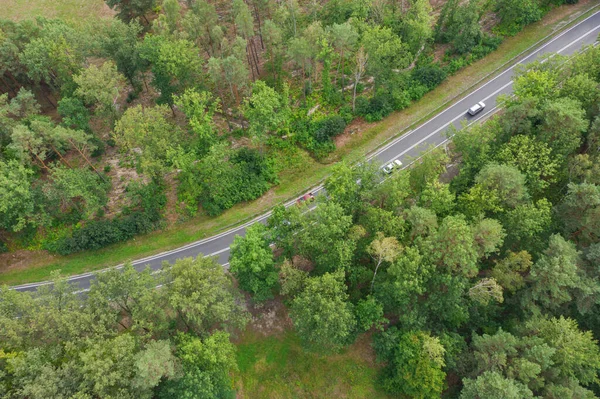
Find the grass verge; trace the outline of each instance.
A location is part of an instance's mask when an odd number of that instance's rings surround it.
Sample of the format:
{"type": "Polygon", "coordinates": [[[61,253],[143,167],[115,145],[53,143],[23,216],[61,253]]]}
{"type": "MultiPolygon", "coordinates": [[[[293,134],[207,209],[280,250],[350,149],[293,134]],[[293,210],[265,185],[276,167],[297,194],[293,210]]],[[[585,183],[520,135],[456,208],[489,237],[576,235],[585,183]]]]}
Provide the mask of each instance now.
{"type": "MultiPolygon", "coordinates": [[[[308,187],[313,187],[329,174],[333,163],[342,159],[353,161],[372,151],[410,126],[433,115],[442,106],[543,38],[570,22],[586,17],[595,3],[590,0],[584,0],[575,5],[561,6],[551,11],[538,23],[528,26],[517,36],[506,39],[496,51],[447,79],[444,83],[405,110],[393,114],[350,138],[332,154],[327,165],[318,164],[304,153],[300,152],[303,161],[302,166],[286,170],[280,174],[280,184],[256,201],[238,205],[216,218],[200,216],[164,231],[159,231],[119,244],[99,250],[76,254],[67,257],[53,256],[41,251],[28,257],[25,267],[0,268],[0,284],[12,285],[45,280],[53,270],[60,269],[64,276],[96,270],[179,247],[190,242],[211,236],[266,211],[275,205],[296,196],[308,187]]],[[[15,2],[29,3],[24,0],[8,0],[15,2]]]]}
{"type": "Polygon", "coordinates": [[[239,370],[234,377],[235,384],[238,391],[238,398],[266,399],[293,398],[359,398],[382,399],[391,397],[377,389],[376,384],[377,367],[372,363],[368,337],[362,337],[353,345],[340,354],[328,356],[305,352],[300,346],[296,335],[292,332],[286,332],[280,337],[264,337],[250,332],[245,334],[237,347],[237,362],[239,370]]]}
{"type": "Polygon", "coordinates": [[[48,18],[60,18],[72,22],[76,22],[94,19],[101,17],[110,17],[114,14],[103,0],[2,0],[2,9],[3,13],[2,18],[14,20],[28,19],[40,16],[48,18]]]}

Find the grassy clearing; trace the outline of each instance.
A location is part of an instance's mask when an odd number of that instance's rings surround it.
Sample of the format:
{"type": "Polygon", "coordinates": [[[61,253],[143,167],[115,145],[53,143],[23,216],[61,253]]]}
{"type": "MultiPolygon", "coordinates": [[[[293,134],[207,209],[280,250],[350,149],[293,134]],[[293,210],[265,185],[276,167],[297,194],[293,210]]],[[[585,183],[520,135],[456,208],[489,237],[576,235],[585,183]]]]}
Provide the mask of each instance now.
{"type": "Polygon", "coordinates": [[[372,354],[369,345],[370,340],[365,336],[341,354],[329,356],[307,353],[300,347],[297,336],[292,332],[286,332],[282,337],[264,337],[248,332],[237,346],[237,362],[239,369],[234,378],[239,398],[265,399],[294,398],[359,398],[382,399],[390,397],[376,388],[377,369],[372,363],[372,354]]]}
{"type": "Polygon", "coordinates": [[[3,12],[2,18],[17,20],[33,18],[40,16],[48,18],[61,18],[73,22],[101,17],[111,17],[114,13],[106,5],[103,0],[1,0],[3,12]]]}
{"type": "MultiPolygon", "coordinates": [[[[300,151],[298,156],[303,158],[304,164],[283,171],[280,175],[280,184],[261,198],[251,203],[239,204],[216,218],[200,216],[165,231],[159,231],[97,251],[91,251],[66,257],[50,256],[45,252],[28,257],[26,269],[10,268],[0,269],[0,284],[19,284],[47,279],[52,271],[59,269],[65,276],[99,269],[164,251],[213,235],[262,213],[281,202],[299,195],[303,190],[316,185],[330,172],[333,163],[342,159],[355,160],[374,150],[386,141],[400,134],[411,125],[429,117],[439,108],[505,63],[538,41],[577,17],[582,18],[587,10],[595,4],[590,0],[583,0],[576,5],[560,7],[548,13],[543,20],[524,29],[519,35],[508,39],[492,54],[447,79],[444,83],[407,109],[393,114],[384,120],[349,138],[344,145],[333,153],[327,165],[318,164],[304,153],[300,151]]],[[[30,0],[8,0],[14,2],[28,4],[30,0]]]]}

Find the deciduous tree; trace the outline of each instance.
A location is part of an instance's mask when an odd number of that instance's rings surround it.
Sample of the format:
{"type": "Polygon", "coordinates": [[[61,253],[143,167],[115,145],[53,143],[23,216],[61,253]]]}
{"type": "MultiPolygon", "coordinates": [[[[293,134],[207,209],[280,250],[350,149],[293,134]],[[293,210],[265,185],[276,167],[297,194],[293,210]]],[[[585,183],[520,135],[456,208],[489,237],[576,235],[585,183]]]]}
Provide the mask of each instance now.
{"type": "Polygon", "coordinates": [[[116,65],[109,61],[103,64],[99,67],[93,64],[79,74],[74,76],[73,79],[78,86],[74,93],[81,97],[87,104],[99,106],[100,111],[115,116],[119,110],[118,100],[125,86],[125,79],[117,70],[116,65]]]}
{"type": "Polygon", "coordinates": [[[256,301],[263,301],[273,297],[273,289],[278,280],[277,273],[274,266],[273,252],[268,241],[267,230],[264,225],[258,223],[247,228],[245,236],[236,236],[231,246],[230,263],[230,270],[238,280],[241,288],[251,293],[256,301]]]}
{"type": "Polygon", "coordinates": [[[33,171],[27,168],[17,160],[10,160],[6,162],[0,160],[0,226],[10,231],[20,231],[32,222],[35,226],[35,208],[36,210],[35,198],[32,189],[33,171]]]}
{"type": "Polygon", "coordinates": [[[322,276],[309,278],[303,291],[294,298],[290,311],[290,316],[303,343],[309,349],[328,352],[339,350],[345,345],[350,343],[356,325],[356,321],[351,304],[347,301],[348,297],[343,279],[344,272],[340,270],[332,274],[326,273],[322,276]]]}
{"type": "Polygon", "coordinates": [[[199,255],[196,259],[188,258],[177,261],[172,267],[164,269],[168,303],[176,313],[180,321],[191,331],[205,336],[212,328],[222,328],[226,325],[232,327],[240,327],[245,324],[247,316],[240,303],[237,292],[234,288],[231,278],[226,275],[222,266],[213,259],[199,255]]]}

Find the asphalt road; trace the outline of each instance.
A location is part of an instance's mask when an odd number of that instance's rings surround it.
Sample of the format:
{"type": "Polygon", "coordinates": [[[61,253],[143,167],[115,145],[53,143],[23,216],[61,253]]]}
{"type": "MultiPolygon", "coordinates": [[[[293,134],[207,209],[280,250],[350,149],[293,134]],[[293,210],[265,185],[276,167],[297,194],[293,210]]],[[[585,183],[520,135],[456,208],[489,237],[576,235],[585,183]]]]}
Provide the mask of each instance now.
{"type": "MultiPolygon", "coordinates": [[[[474,91],[459,100],[422,125],[391,142],[372,154],[372,159],[384,164],[399,158],[406,164],[409,159],[416,157],[426,149],[441,145],[448,140],[445,134],[450,125],[460,128],[462,122],[471,123],[491,115],[496,109],[496,99],[501,94],[510,94],[512,90],[512,80],[516,66],[512,66],[474,91]],[[481,100],[487,105],[483,112],[473,117],[466,114],[467,109],[481,100]]],[[[173,262],[177,259],[188,257],[195,257],[201,254],[208,256],[218,256],[220,264],[228,265],[229,246],[236,235],[243,235],[247,226],[254,223],[266,221],[270,214],[269,212],[243,225],[209,238],[192,243],[176,249],[134,261],[133,265],[140,270],[148,266],[155,270],[160,269],[164,261],[173,262]]],[[[562,55],[569,55],[579,50],[581,46],[595,43],[600,32],[600,11],[562,33],[517,64],[526,64],[547,53],[558,53],[562,55]]],[[[87,290],[94,277],[94,272],[71,277],[70,281],[77,284],[81,290],[87,290]]],[[[20,291],[30,291],[49,282],[41,282],[12,287],[20,291]]]]}

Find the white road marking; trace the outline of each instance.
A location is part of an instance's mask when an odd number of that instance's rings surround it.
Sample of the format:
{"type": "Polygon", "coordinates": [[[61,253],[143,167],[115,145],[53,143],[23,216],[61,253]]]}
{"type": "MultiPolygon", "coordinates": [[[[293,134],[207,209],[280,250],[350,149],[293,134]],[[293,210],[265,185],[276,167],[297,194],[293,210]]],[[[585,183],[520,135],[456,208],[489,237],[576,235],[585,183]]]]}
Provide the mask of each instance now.
{"type": "MultiPolygon", "coordinates": [[[[253,224],[267,219],[271,215],[272,211],[268,212],[253,219],[241,225],[216,235],[167,251],[131,262],[135,266],[147,263],[153,260],[190,249],[218,239],[236,232],[253,224]]],[[[525,63],[531,57],[537,57],[539,52],[566,34],[600,13],[600,10],[557,36],[513,66],[504,71],[472,92],[468,93],[463,97],[455,102],[454,105],[473,95],[491,83],[505,74],[512,71],[517,66],[525,63]]],[[[420,129],[440,116],[452,109],[452,105],[439,113],[433,118],[425,122],[417,128],[410,131],[370,155],[368,159],[375,157],[420,129]]],[[[396,159],[400,157],[421,144],[427,139],[465,115],[462,113],[420,141],[392,159],[396,159]]],[[[86,278],[107,269],[116,268],[121,268],[125,265],[121,264],[116,266],[105,269],[72,276],[67,280],[72,281],[86,278]]],[[[571,42],[556,52],[560,53],[582,39],[600,28],[600,27],[595,27],[571,42]]],[[[42,282],[25,284],[11,287],[13,289],[23,289],[41,286],[51,284],[51,280],[42,282]]],[[[500,88],[490,95],[483,99],[484,102],[514,82],[511,81],[500,88]]],[[[221,250],[205,256],[214,256],[229,250],[229,246],[221,250]]],[[[323,189],[322,185],[313,189],[313,192],[317,192],[323,189]]],[[[497,107],[495,107],[480,117],[484,117],[497,107]]],[[[289,206],[296,201],[292,200],[284,205],[289,206]]],[[[555,52],[546,59],[541,61],[544,62],[548,59],[553,57],[555,52]]],[[[448,141],[448,138],[436,146],[436,147],[448,141]]],[[[470,123],[471,124],[480,119],[478,118],[470,123]]]]}

